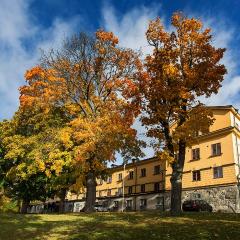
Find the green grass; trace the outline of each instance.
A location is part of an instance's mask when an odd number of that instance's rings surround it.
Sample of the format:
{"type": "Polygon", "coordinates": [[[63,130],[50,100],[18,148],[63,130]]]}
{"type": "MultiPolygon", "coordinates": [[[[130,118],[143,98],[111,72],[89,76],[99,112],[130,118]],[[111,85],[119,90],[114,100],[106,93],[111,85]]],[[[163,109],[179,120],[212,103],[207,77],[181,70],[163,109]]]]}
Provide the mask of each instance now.
{"type": "Polygon", "coordinates": [[[185,214],[180,217],[172,217],[167,214],[163,214],[151,212],[138,212],[136,213],[96,213],[87,215],[83,213],[79,214],[53,215],[30,215],[8,214],[0,214],[0,240],[62,240],[117,240],[130,239],[134,240],[175,239],[214,239],[229,240],[240,239],[240,214],[206,213],[191,213],[185,214]]]}

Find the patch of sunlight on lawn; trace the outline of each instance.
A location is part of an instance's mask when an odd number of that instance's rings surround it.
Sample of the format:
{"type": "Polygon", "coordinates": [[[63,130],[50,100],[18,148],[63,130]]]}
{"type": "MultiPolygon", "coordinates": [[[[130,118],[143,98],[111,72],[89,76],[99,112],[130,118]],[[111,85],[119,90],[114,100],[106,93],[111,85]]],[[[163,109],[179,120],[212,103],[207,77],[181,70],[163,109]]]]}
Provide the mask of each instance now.
{"type": "Polygon", "coordinates": [[[157,212],[138,212],[136,213],[100,213],[86,214],[82,213],[78,214],[44,214],[40,215],[34,214],[31,215],[7,214],[0,215],[0,240],[126,240],[136,240],[159,240],[157,239],[166,240],[191,240],[195,238],[203,240],[235,240],[239,240],[240,219],[240,215],[222,214],[204,214],[200,213],[186,214],[180,217],[171,217],[168,213],[161,214],[157,212]]]}

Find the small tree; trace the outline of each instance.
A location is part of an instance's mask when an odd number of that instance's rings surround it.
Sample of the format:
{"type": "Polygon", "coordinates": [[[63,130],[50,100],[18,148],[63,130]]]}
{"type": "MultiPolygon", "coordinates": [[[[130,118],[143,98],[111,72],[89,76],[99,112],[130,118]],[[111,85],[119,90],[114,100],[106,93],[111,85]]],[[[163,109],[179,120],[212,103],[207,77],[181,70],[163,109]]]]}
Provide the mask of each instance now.
{"type": "Polygon", "coordinates": [[[212,37],[208,28],[204,30],[201,21],[193,18],[191,20],[180,13],[175,13],[172,17],[172,25],[176,30],[170,33],[165,30],[159,18],[150,22],[146,35],[149,45],[153,47],[153,53],[147,56],[144,62],[144,68],[139,72],[138,79],[138,85],[139,89],[138,93],[134,93],[138,100],[141,96],[141,103],[143,111],[142,123],[148,128],[148,135],[157,139],[159,142],[155,145],[157,153],[161,152],[160,156],[170,162],[172,168],[171,185],[171,210],[172,214],[179,214],[181,210],[182,175],[185,159],[186,146],[189,146],[194,138],[195,133],[200,131],[203,133],[207,132],[209,127],[213,123],[212,113],[198,100],[200,96],[210,97],[212,93],[217,93],[226,72],[225,66],[219,63],[225,50],[221,48],[215,48],[211,43],[212,37]]]}
{"type": "MultiPolygon", "coordinates": [[[[36,104],[30,111],[20,109],[11,120],[1,123],[1,135],[0,139],[3,150],[2,159],[0,163],[1,170],[4,168],[4,174],[1,178],[3,182],[4,191],[6,195],[16,200],[22,201],[21,213],[25,213],[31,200],[40,200],[44,201],[49,197],[53,197],[53,194],[61,196],[60,206],[63,206],[66,193],[62,198],[63,193],[74,183],[76,173],[72,174],[73,170],[70,165],[72,158],[63,142],[60,127],[64,127],[65,118],[61,115],[61,111],[55,109],[47,112],[41,112],[36,104]]],[[[60,207],[60,211],[63,211],[63,207],[60,207]]]]}

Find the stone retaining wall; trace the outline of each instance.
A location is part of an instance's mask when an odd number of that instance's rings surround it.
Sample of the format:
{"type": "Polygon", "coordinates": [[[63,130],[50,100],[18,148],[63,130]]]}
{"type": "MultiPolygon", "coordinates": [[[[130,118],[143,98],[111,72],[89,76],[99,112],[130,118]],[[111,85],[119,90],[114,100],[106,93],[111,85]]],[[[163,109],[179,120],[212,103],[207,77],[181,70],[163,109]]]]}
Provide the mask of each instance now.
{"type": "MultiPolygon", "coordinates": [[[[201,199],[206,201],[213,207],[213,211],[232,212],[239,212],[240,208],[239,203],[239,191],[236,185],[231,185],[233,186],[224,186],[210,187],[199,189],[187,190],[183,190],[182,195],[182,202],[186,200],[193,199],[201,199]]],[[[165,194],[165,204],[166,210],[170,210],[170,192],[165,194]]]]}

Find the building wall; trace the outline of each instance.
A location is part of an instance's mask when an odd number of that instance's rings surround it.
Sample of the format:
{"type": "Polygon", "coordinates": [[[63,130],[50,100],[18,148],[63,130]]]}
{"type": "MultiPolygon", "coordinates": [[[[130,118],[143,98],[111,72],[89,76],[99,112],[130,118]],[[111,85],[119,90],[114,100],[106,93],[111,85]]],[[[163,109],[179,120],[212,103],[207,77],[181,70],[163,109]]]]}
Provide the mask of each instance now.
{"type": "Polygon", "coordinates": [[[165,164],[166,163],[155,158],[153,159],[143,160],[135,164],[131,164],[127,167],[126,165],[125,174],[122,166],[112,169],[112,181],[113,182],[109,183],[105,180],[101,185],[98,179],[97,192],[97,197],[106,197],[109,189],[111,192],[111,196],[116,196],[118,189],[123,187],[123,181],[124,179],[124,193],[128,195],[128,188],[132,186],[132,193],[141,193],[141,185],[145,183],[145,192],[150,192],[154,191],[154,183],[159,183],[162,190],[164,186],[165,164]],[[154,167],[160,164],[161,173],[157,174],[154,174],[154,167]],[[146,168],[146,176],[141,178],[141,169],[146,168]],[[129,173],[133,170],[133,179],[129,179],[129,173]],[[122,174],[123,179],[121,180],[118,179],[119,174],[122,174]],[[99,191],[101,193],[99,196],[99,191]]]}
{"type": "MultiPolygon", "coordinates": [[[[210,128],[210,133],[204,136],[199,136],[195,143],[191,147],[186,149],[186,157],[183,174],[183,178],[182,180],[183,184],[182,201],[189,199],[194,198],[194,195],[200,196],[201,199],[205,200],[212,205],[214,211],[228,211],[230,212],[239,211],[240,208],[239,203],[239,191],[237,185],[237,176],[239,173],[240,135],[239,136],[240,123],[240,115],[232,108],[223,109],[223,108],[212,109],[215,120],[214,124],[210,128]],[[211,154],[211,145],[216,143],[221,143],[221,155],[212,157],[211,154]],[[223,173],[223,178],[214,178],[213,171],[214,167],[217,167],[222,165],[223,173]],[[200,159],[193,161],[192,150],[199,147],[200,151],[200,159]],[[193,171],[200,170],[201,177],[201,181],[193,181],[193,171]]],[[[165,205],[166,209],[170,209],[170,192],[171,188],[170,179],[172,170],[168,163],[166,169],[166,184],[165,205]]]]}
{"type": "MultiPolygon", "coordinates": [[[[210,133],[206,136],[199,136],[195,143],[191,147],[186,149],[186,156],[183,174],[183,188],[192,188],[206,186],[228,184],[237,184],[236,171],[236,151],[234,148],[233,129],[223,130],[221,129],[224,128],[231,127],[231,119],[230,110],[214,110],[214,118],[216,119],[211,129],[210,133]],[[217,156],[211,156],[211,144],[221,143],[221,155],[217,156]],[[213,178],[213,167],[223,166],[223,178],[213,178]],[[200,159],[194,161],[192,155],[192,150],[199,147],[200,151],[200,159]],[[194,170],[200,170],[201,174],[201,181],[194,181],[192,176],[194,170]]],[[[166,171],[166,191],[171,189],[170,179],[172,170],[169,164],[167,164],[166,171]]]]}
{"type": "Polygon", "coordinates": [[[127,196],[123,199],[122,197],[117,197],[105,199],[98,199],[98,203],[101,204],[111,211],[122,211],[123,208],[125,212],[126,211],[132,211],[137,210],[135,211],[148,210],[156,210],[156,209],[164,211],[164,193],[150,193],[146,194],[140,194],[136,196],[127,196]],[[132,205],[131,209],[127,207],[127,201],[132,201],[132,205]],[[146,207],[141,206],[142,200],[146,200],[146,207]],[[114,207],[116,206],[115,202],[117,202],[118,208],[114,207]]]}
{"type": "Polygon", "coordinates": [[[215,120],[213,125],[211,125],[209,131],[212,132],[221,129],[231,126],[231,109],[212,109],[215,120]]]}
{"type": "Polygon", "coordinates": [[[240,137],[238,133],[239,132],[234,131],[232,134],[233,150],[234,154],[235,170],[235,175],[238,177],[240,177],[240,166],[239,168],[240,164],[240,137]]]}

